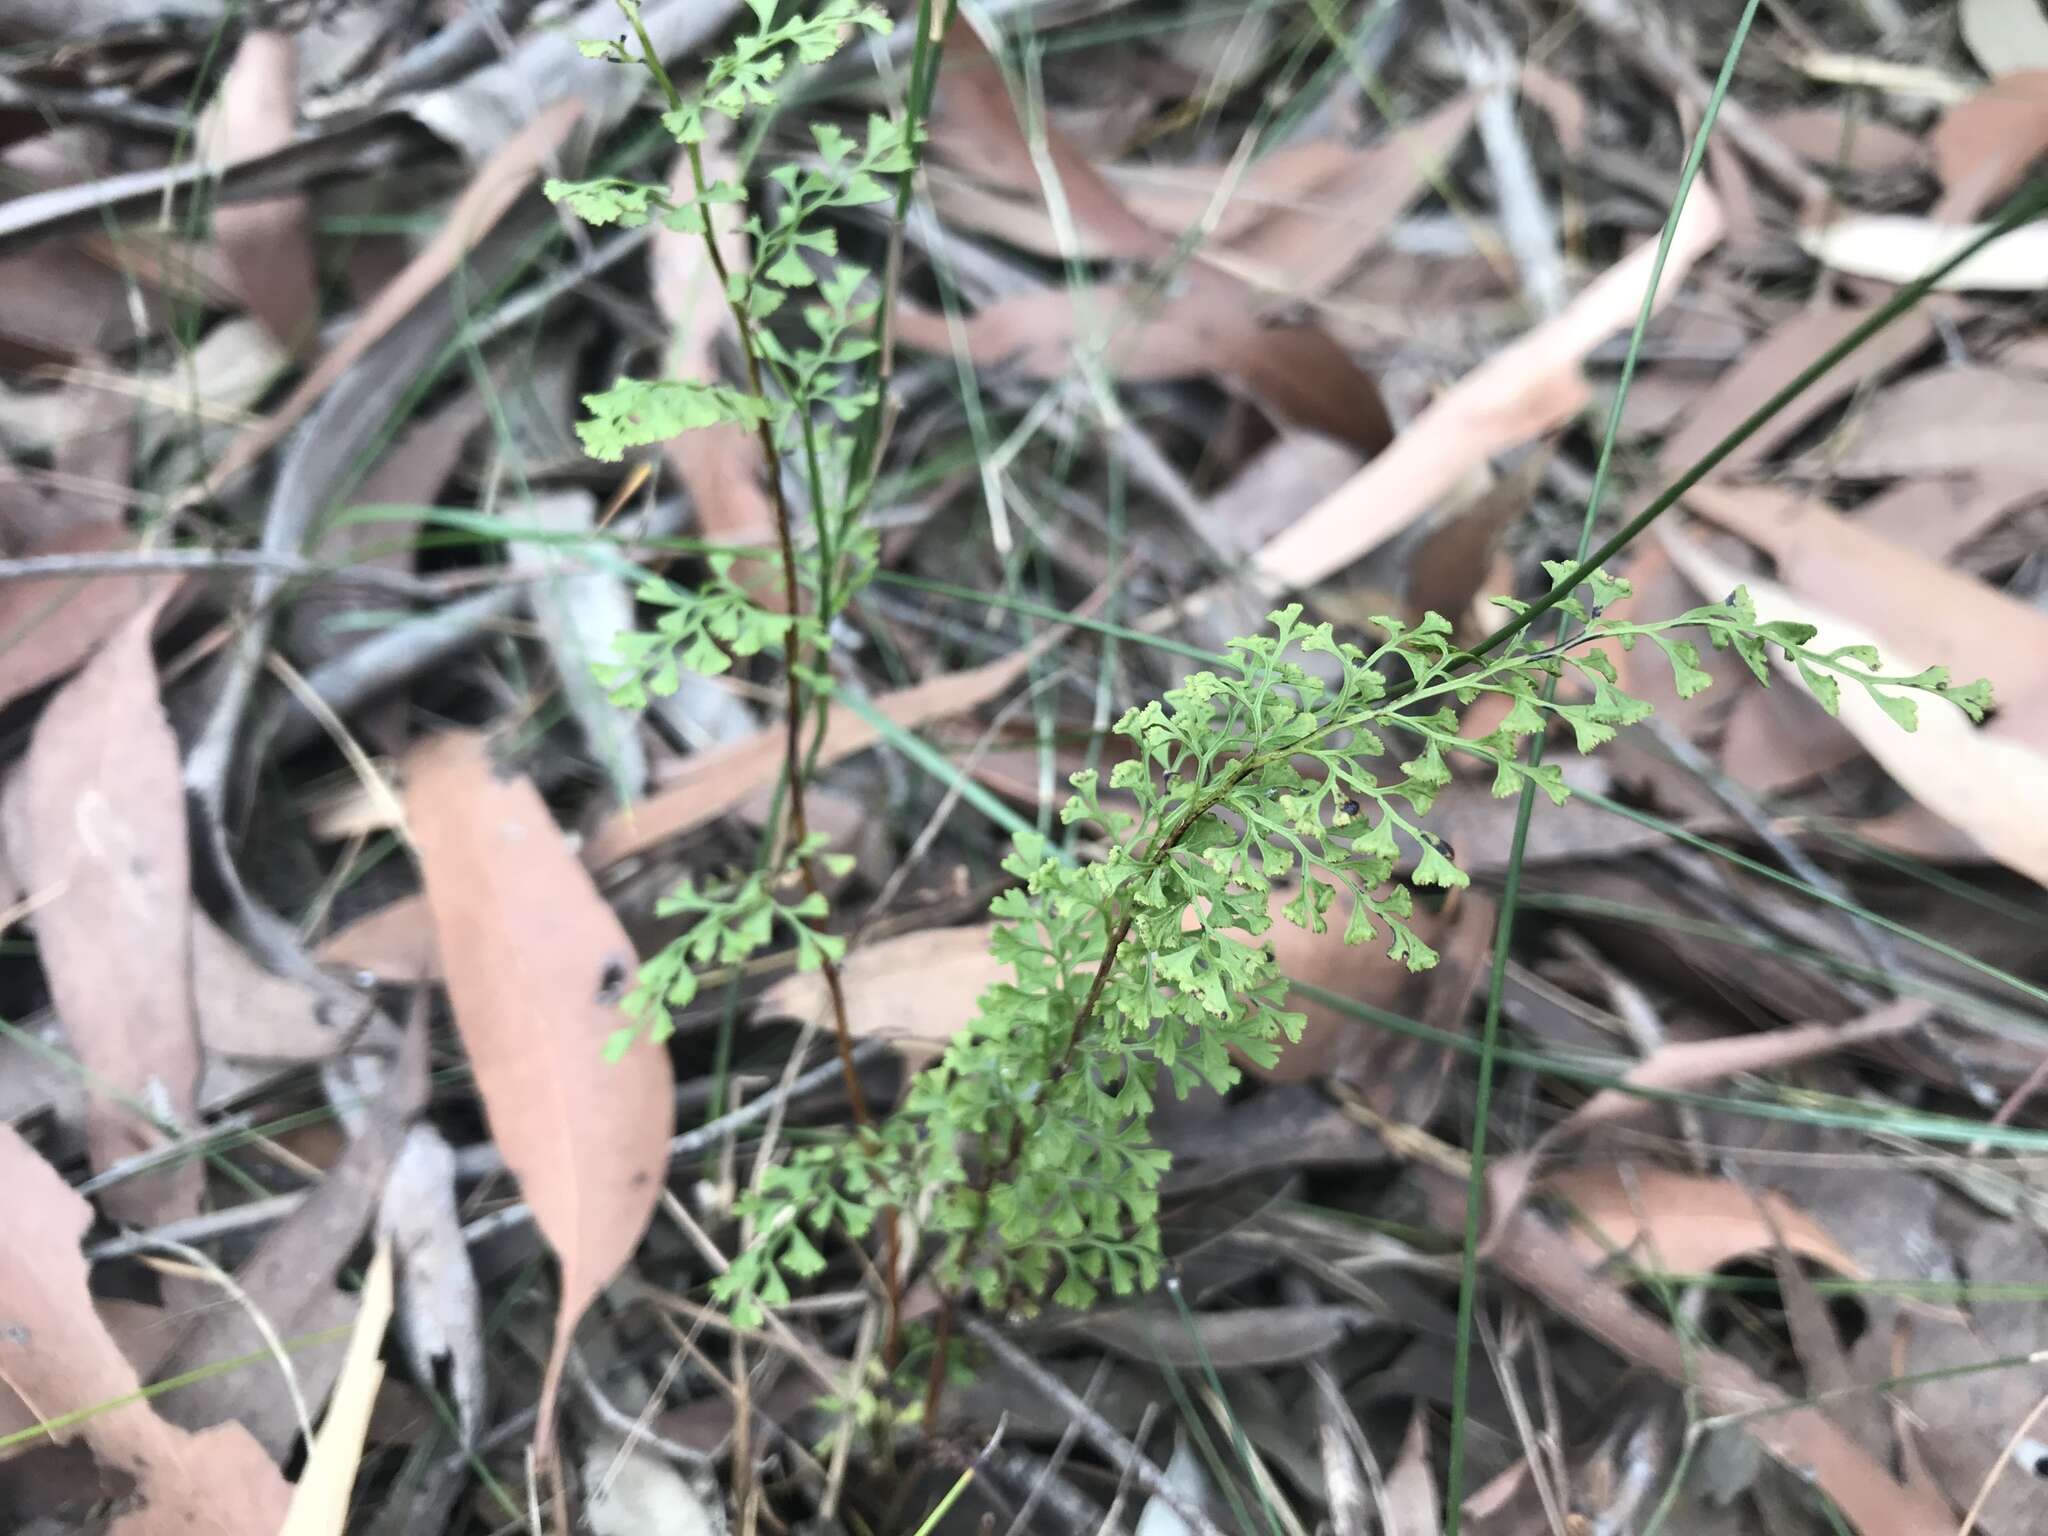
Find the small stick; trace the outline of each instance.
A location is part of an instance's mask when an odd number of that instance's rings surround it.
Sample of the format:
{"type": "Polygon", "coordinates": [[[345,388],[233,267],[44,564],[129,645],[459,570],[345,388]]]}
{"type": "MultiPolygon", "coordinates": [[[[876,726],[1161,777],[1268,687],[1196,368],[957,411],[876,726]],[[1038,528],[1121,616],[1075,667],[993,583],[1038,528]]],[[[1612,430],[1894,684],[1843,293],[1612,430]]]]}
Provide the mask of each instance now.
{"type": "Polygon", "coordinates": [[[1080,1430],[1102,1455],[1125,1467],[1139,1486],[1174,1510],[1198,1536],[1224,1536],[1219,1527],[1168,1482],[1162,1470],[1056,1377],[1010,1342],[999,1330],[979,1318],[969,1318],[962,1325],[970,1335],[1044,1395],[1064,1416],[1080,1426],[1080,1430]]]}

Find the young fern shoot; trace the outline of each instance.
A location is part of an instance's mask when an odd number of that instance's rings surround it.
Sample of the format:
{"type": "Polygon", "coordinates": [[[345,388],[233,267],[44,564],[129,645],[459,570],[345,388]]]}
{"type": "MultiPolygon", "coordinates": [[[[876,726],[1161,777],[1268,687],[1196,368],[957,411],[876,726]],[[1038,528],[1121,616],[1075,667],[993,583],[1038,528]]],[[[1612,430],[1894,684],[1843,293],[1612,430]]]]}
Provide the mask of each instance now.
{"type": "Polygon", "coordinates": [[[1445,619],[1375,621],[1385,640],[1370,652],[1304,620],[1298,604],[1269,615],[1271,633],[1232,641],[1230,669],[1200,672],[1116,723],[1133,752],[1107,779],[1130,807],[1105,805],[1096,774],[1077,774],[1062,819],[1098,828],[1107,852],[1087,865],[1064,862],[1037,836],[1019,837],[1005,867],[1019,883],[996,900],[995,954],[1014,974],[982,994],[977,1016],[911,1085],[901,1110],[862,1145],[809,1145],[773,1174],[756,1199],[764,1236],[717,1285],[742,1320],[789,1294],[782,1271],[802,1276],[819,1262],[810,1231],[865,1232],[877,1207],[900,1208],[925,1195],[941,1281],[974,1289],[988,1304],[1027,1305],[1046,1294],[1071,1307],[1152,1285],[1158,1276],[1157,1188],[1169,1160],[1148,1138],[1147,1121],[1163,1079],[1180,1095],[1200,1082],[1220,1090],[1238,1081],[1235,1055],[1269,1066],[1303,1021],[1283,1008],[1288,984],[1266,942],[1276,884],[1295,887],[1280,916],[1315,933],[1340,920],[1346,943],[1379,942],[1414,971],[1438,958],[1409,924],[1417,891],[1469,882],[1426,823],[1458,752],[1492,765],[1494,794],[1507,797],[1529,782],[1558,804],[1570,795],[1559,769],[1521,761],[1520,739],[1562,724],[1585,753],[1652,711],[1620,688],[1611,650],[1657,646],[1686,698],[1709,685],[1695,640],[1733,650],[1767,686],[1774,656],[1791,665],[1831,712],[1844,685],[1862,689],[1911,729],[1917,694],[1933,694],[1979,719],[1990,701],[1987,684],[1952,687],[1944,669],[1890,676],[1867,647],[1816,648],[1810,625],[1759,621],[1745,591],[1666,620],[1622,621],[1604,615],[1630,588],[1603,572],[1557,606],[1579,627],[1564,643],[1539,648],[1527,640],[1484,659],[1454,648],[1445,619]],[[1459,735],[1460,712],[1486,694],[1508,702],[1501,724],[1484,738],[1459,735]],[[1568,674],[1584,698],[1551,700],[1543,683],[1568,674]]]}
{"type": "Polygon", "coordinates": [[[839,259],[830,213],[883,201],[915,163],[917,103],[930,95],[929,16],[921,17],[910,113],[869,120],[863,139],[814,122],[814,160],[770,169],[765,212],[739,183],[707,178],[703,149],[715,122],[774,105],[788,64],[829,58],[850,30],[888,26],[878,9],[838,0],[778,22],[776,0],[747,0],[755,22],[686,97],[665,72],[629,0],[621,0],[633,37],[584,50],[649,72],[691,173],[688,194],[620,178],[548,183],[548,194],[593,223],[664,224],[702,239],[732,311],[746,382],[628,378],[586,398],[585,447],[602,460],[714,423],[756,432],[771,470],[784,603],[765,608],[717,557],[694,588],[650,576],[640,596],[658,615],[652,631],[626,636],[604,678],[625,705],[674,690],[683,671],[718,674],[742,658],[781,654],[786,691],[789,834],[751,876],[716,888],[686,883],[661,906],[693,926],[644,967],[628,1013],[658,1041],[706,967],[736,965],[786,935],[801,967],[825,973],[859,1126],[849,1137],[804,1145],[764,1172],[743,1207],[759,1235],[715,1286],[743,1327],[825,1265],[822,1238],[894,1231],[894,1212],[920,1210],[938,1284],[997,1305],[1072,1304],[1152,1286],[1159,1274],[1158,1188],[1169,1159],[1148,1134],[1157,1093],[1234,1084],[1240,1058],[1269,1065],[1302,1028],[1266,935],[1276,886],[1291,888],[1281,919],[1386,951],[1416,971],[1437,960],[1411,923],[1417,892],[1468,883],[1427,820],[1458,753],[1492,765],[1497,796],[1532,785],[1557,803],[1570,793],[1558,768],[1523,762],[1523,739],[1561,726],[1586,753],[1651,712],[1621,687],[1614,651],[1655,646],[1685,698],[1709,685],[1697,644],[1733,650],[1762,685],[1784,664],[1833,712],[1843,686],[1862,689],[1908,730],[1923,693],[1981,718],[1988,686],[1953,687],[1943,669],[1890,676],[1869,647],[1820,648],[1810,625],[1760,621],[1745,591],[1665,620],[1611,617],[1628,584],[1599,570],[1553,604],[1569,623],[1558,642],[1539,646],[1524,626],[1496,650],[1460,651],[1445,620],[1375,620],[1376,648],[1348,643],[1292,605],[1269,616],[1271,631],[1231,642],[1228,665],[1196,674],[1115,724],[1132,750],[1107,776],[1076,774],[1062,820],[1094,827],[1101,856],[1076,864],[1037,836],[1018,836],[1003,866],[1016,883],[995,900],[994,956],[1010,970],[887,1119],[869,1114],[854,1074],[835,968],[843,951],[812,870],[824,844],[805,824],[803,730],[829,693],[830,631],[877,558],[859,513],[875,476],[853,432],[877,406],[870,274],[839,259]],[[754,253],[745,270],[729,269],[710,231],[719,217],[737,217],[754,253]],[[1490,735],[1461,736],[1460,713],[1490,694],[1508,706],[1490,735]],[[783,497],[783,465],[798,466],[811,503],[807,531],[783,497]]]}

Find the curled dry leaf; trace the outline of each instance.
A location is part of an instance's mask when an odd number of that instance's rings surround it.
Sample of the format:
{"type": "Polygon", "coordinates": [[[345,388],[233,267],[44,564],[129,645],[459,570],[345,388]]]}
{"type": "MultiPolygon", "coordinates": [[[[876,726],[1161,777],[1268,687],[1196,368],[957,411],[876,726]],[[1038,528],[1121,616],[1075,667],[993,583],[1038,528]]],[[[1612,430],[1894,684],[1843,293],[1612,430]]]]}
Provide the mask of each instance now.
{"type": "MultiPolygon", "coordinates": [[[[299,192],[272,199],[224,204],[214,215],[214,233],[249,308],[281,346],[294,353],[318,333],[318,291],[306,195],[299,192]]],[[[203,157],[216,167],[278,150],[293,142],[296,124],[296,42],[290,32],[258,28],[247,32],[224,76],[208,122],[201,131],[203,157]]]]}
{"type": "Polygon", "coordinates": [[[94,1310],[79,1242],[92,1223],[91,1209],[10,1126],[0,1125],[0,1182],[8,1191],[8,1241],[0,1246],[0,1377],[45,1423],[80,1416],[58,1439],[74,1432],[88,1443],[99,1462],[133,1477],[141,1504],[114,1520],[110,1536],[273,1536],[285,1514],[290,1491],[277,1470],[243,1427],[232,1423],[192,1435],[164,1421],[140,1395],[141,1382],[94,1310]]]}
{"type": "Polygon", "coordinates": [[[1603,1165],[1566,1169],[1542,1180],[1537,1191],[1564,1200],[1579,1223],[1567,1235],[1582,1263],[1596,1267],[1613,1254],[1622,1254],[1638,1266],[1679,1274],[1710,1272],[1738,1257],[1768,1252],[1778,1241],[1758,1206],[1766,1206],[1790,1250],[1850,1278],[1867,1278],[1867,1271],[1812,1217],[1775,1192],[1749,1190],[1729,1181],[1646,1166],[1603,1165]]]}
{"type": "MultiPolygon", "coordinates": [[[[1642,304],[1656,250],[1653,240],[1618,262],[1554,316],[1479,366],[1424,410],[1381,455],[1257,552],[1255,572],[1271,588],[1282,590],[1314,584],[1373,550],[1420,519],[1472,468],[1510,447],[1531,441],[1570,420],[1592,398],[1580,366],[1584,357],[1612,335],[1631,326],[1642,304]]],[[[1722,235],[1720,207],[1702,185],[1695,185],[1680,220],[1664,272],[1659,302],[1675,292],[1692,266],[1722,235]]]]}
{"type": "MultiPolygon", "coordinates": [[[[1970,836],[1994,859],[2038,882],[2048,884],[2048,822],[2037,809],[2048,802],[2048,755],[2004,730],[1974,727],[1960,711],[1933,700],[1919,708],[1917,730],[1906,732],[1859,688],[1844,688],[1840,701],[1840,720],[1899,784],[1924,806],[1970,836]]],[[[1722,593],[1739,584],[1747,585],[1762,620],[1806,622],[1817,626],[1823,645],[1867,644],[1875,647],[1891,672],[1909,674],[1931,663],[1889,644],[1885,636],[1826,611],[1809,598],[1797,597],[1775,582],[1740,571],[1684,531],[1665,525],[1658,534],[1680,569],[1704,592],[1722,593]]]]}
{"type": "Polygon", "coordinates": [[[555,1411],[566,1356],[577,1321],[638,1245],[662,1187],[673,1119],[672,1073],[666,1052],[643,1047],[626,1067],[606,1061],[606,1043],[625,1021],[617,1005],[638,969],[630,941],[527,779],[498,772],[481,735],[452,732],[424,744],[407,761],[406,813],[420,857],[427,903],[440,941],[450,999],[495,1139],[561,1265],[561,1306],[541,1394],[537,1449],[552,1455],[555,1411]]]}
{"type": "MultiPolygon", "coordinates": [[[[25,888],[44,896],[35,918],[39,959],[72,1048],[90,1076],[89,1148],[96,1171],[162,1145],[167,1127],[192,1126],[200,1063],[190,987],[190,889],[188,843],[178,745],[160,701],[150,637],[167,593],[161,592],[133,615],[96,658],[55,696],[36,725],[25,762],[6,797],[8,859],[25,888]]],[[[103,1204],[120,1219],[144,1226],[197,1213],[204,1177],[200,1163],[186,1161],[109,1187],[103,1204]]]]}

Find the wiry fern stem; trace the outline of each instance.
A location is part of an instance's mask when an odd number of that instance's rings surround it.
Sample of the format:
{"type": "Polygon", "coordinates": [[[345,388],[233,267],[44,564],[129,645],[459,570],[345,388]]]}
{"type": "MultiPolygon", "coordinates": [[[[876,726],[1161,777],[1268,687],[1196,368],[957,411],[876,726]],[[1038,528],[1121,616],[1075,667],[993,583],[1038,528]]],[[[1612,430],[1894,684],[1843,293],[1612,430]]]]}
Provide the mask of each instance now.
{"type": "MultiPolygon", "coordinates": [[[[811,843],[806,794],[807,766],[803,741],[805,709],[801,630],[791,626],[783,669],[785,713],[783,778],[789,801],[789,825],[798,852],[796,863],[807,897],[824,900],[812,858],[803,852],[811,843]]],[[[769,483],[780,560],[785,610],[793,620],[801,613],[802,602],[796,548],[779,447],[771,423],[764,415],[754,425],[769,483]]],[[[861,1131],[871,1134],[876,1121],[860,1080],[842,979],[836,960],[824,954],[818,967],[828,995],[837,1053],[850,1106],[861,1131]]],[[[733,319],[750,395],[762,398],[762,364],[745,304],[739,299],[717,238],[715,218],[706,212],[701,239],[733,319]]],[[[901,1348],[902,1274],[899,1218],[893,1207],[881,1211],[888,1360],[899,1358],[901,1348]]],[[[644,59],[672,111],[681,111],[684,103],[646,29],[637,5],[623,0],[622,7],[636,33],[644,59]]],[[[709,188],[699,142],[684,145],[695,194],[708,205],[709,188]]],[[[826,489],[806,421],[804,427],[811,485],[821,500],[826,489]]],[[[821,603],[829,604],[830,569],[821,580],[821,603]]],[[[820,532],[830,520],[820,507],[820,532]]],[[[832,559],[826,544],[822,560],[832,559]]]]}

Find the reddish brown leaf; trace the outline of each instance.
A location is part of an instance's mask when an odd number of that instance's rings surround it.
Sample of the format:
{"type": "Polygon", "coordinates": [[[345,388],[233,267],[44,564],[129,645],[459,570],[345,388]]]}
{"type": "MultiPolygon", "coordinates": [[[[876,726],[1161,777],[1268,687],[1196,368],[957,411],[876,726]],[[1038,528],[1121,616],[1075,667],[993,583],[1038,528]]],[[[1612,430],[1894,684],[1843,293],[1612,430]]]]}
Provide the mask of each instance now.
{"type": "MultiPolygon", "coordinates": [[[[317,335],[319,302],[308,209],[304,193],[257,201],[224,204],[214,215],[214,232],[249,309],[287,352],[297,352],[317,335]]],[[[205,135],[207,158],[221,167],[282,148],[293,140],[296,124],[296,42],[288,31],[257,29],[247,32],[224,76],[205,135]]]]}
{"type": "MultiPolygon", "coordinates": [[[[1226,261],[1230,269],[1256,283],[1302,299],[1322,299],[1387,233],[1412,203],[1427,189],[1469,133],[1478,102],[1470,95],[1457,98],[1366,150],[1348,150],[1341,168],[1296,205],[1263,218],[1233,242],[1226,261]]],[[[1192,219],[1173,233],[1195,226],[1192,219]]]]}
{"type": "MultiPolygon", "coordinates": [[[[962,322],[960,332],[968,357],[985,368],[1006,367],[1037,380],[1062,378],[1075,368],[1078,343],[1112,375],[1128,383],[1223,375],[1285,418],[1350,442],[1369,454],[1378,446],[1375,433],[1362,431],[1346,394],[1351,366],[1325,334],[1304,326],[1265,324],[1246,296],[1221,302],[1214,285],[1195,285],[1161,294],[1145,283],[1043,288],[996,301],[962,322]]],[[[903,302],[894,310],[898,340],[923,351],[952,351],[955,333],[945,317],[903,302]]]]}
{"type": "MultiPolygon", "coordinates": [[[[156,1121],[191,1127],[200,1061],[190,993],[190,889],[185,806],[177,743],[159,700],[151,634],[163,597],[135,612],[96,659],[56,694],[36,726],[25,762],[6,799],[9,861],[26,887],[47,896],[35,915],[38,955],[70,1043],[94,1084],[88,1131],[92,1163],[100,1171],[164,1142],[156,1121]]],[[[103,1203],[122,1219],[142,1226],[198,1212],[202,1167],[190,1160],[108,1188],[103,1203]]]]}
{"type": "Polygon", "coordinates": [[[2042,495],[2048,484],[2042,477],[2021,471],[1991,471],[1966,477],[1930,476],[1899,481],[1855,508],[1855,520],[1870,532],[1931,559],[1945,560],[1995,527],[2021,505],[2042,495]]]}
{"type": "Polygon", "coordinates": [[[1770,1225],[1756,1207],[1759,1200],[1767,1206],[1789,1249],[1850,1278],[1866,1278],[1863,1268],[1814,1218],[1774,1192],[1754,1192],[1728,1180],[1687,1174],[1645,1165],[1630,1165],[1627,1172],[1612,1164],[1567,1169],[1542,1180],[1538,1191],[1567,1201],[1580,1225],[1567,1235],[1585,1264],[1598,1265],[1617,1252],[1639,1266],[1677,1273],[1709,1272],[1741,1256],[1766,1252],[1777,1243],[1770,1225]]]}
{"type": "MultiPolygon", "coordinates": [[[[854,948],[839,969],[850,1031],[856,1038],[885,1040],[911,1071],[920,1070],[941,1055],[954,1035],[977,1016],[976,1002],[984,988],[1007,976],[1009,969],[990,954],[992,924],[912,931],[854,948]]],[[[821,975],[793,974],[766,990],[756,1007],[765,1015],[824,1019],[828,1000],[821,975]]]]}
{"type": "Polygon", "coordinates": [[[79,1242],[92,1222],[91,1209],[10,1126],[0,1124],[0,1183],[8,1192],[8,1240],[0,1246],[0,1378],[45,1422],[93,1409],[70,1430],[88,1443],[99,1461],[134,1478],[141,1504],[114,1521],[111,1536],[273,1536],[283,1519],[290,1493],[277,1470],[241,1426],[229,1424],[194,1435],[173,1427],[138,1397],[141,1382],[94,1310],[79,1242]]]}
{"type": "Polygon", "coordinates": [[[2048,144],[2048,69],[2022,69],[1999,77],[1970,99],[1948,108],[1928,138],[1943,191],[1930,217],[1959,222],[1976,216],[2009,190],[2048,144]]]}
{"type": "Polygon", "coordinates": [[[1859,114],[1854,116],[1840,108],[1794,108],[1763,117],[1763,126],[1770,134],[1812,164],[1825,169],[1843,168],[1853,172],[1878,173],[1901,171],[1922,165],[1927,155],[1920,139],[1888,124],[1859,114]]]}
{"type": "Polygon", "coordinates": [[[638,970],[631,943],[528,780],[498,771],[482,736],[453,732],[426,743],[406,760],[406,808],[446,969],[449,996],[495,1139],[561,1264],[561,1306],[541,1394],[537,1448],[552,1453],[556,1404],[568,1347],[583,1312],[630,1258],[647,1226],[663,1184],[673,1119],[672,1075],[666,1052],[644,1045],[622,1066],[605,1061],[606,1041],[625,1022],[617,1004],[638,970]]]}
{"type": "MultiPolygon", "coordinates": [[[[1806,1023],[1776,1030],[1693,1041],[1669,1041],[1624,1073],[1619,1081],[1635,1088],[1667,1092],[1700,1087],[1739,1074],[1765,1072],[1808,1061],[1869,1041],[1887,1039],[1916,1027],[1931,1012],[1929,1004],[1911,999],[1888,1004],[1859,1019],[1845,1024],[1806,1023]]],[[[1654,1109],[1654,1101],[1621,1088],[1604,1088],[1541,1138],[1538,1146],[1547,1147],[1594,1126],[1630,1117],[1654,1109]]]]}

